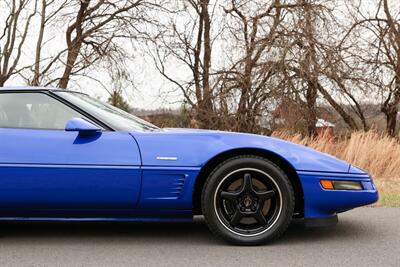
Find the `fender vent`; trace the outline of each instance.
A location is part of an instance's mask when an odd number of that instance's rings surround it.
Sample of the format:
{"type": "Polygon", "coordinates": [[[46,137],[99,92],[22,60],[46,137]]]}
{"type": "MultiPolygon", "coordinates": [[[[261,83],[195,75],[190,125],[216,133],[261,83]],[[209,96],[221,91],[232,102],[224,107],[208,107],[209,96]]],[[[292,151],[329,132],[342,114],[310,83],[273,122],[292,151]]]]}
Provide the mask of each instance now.
{"type": "Polygon", "coordinates": [[[185,181],[185,179],[187,175],[178,175],[173,181],[171,187],[171,196],[178,198],[180,197],[184,187],[185,181]]]}

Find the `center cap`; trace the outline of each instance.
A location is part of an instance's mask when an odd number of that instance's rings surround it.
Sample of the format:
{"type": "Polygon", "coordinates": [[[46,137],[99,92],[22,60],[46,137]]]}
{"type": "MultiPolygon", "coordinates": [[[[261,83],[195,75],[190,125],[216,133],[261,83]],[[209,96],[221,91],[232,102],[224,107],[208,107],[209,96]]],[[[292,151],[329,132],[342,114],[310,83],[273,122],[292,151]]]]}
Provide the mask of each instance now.
{"type": "Polygon", "coordinates": [[[250,207],[252,204],[252,199],[248,196],[246,196],[243,201],[244,206],[246,207],[250,207]]]}

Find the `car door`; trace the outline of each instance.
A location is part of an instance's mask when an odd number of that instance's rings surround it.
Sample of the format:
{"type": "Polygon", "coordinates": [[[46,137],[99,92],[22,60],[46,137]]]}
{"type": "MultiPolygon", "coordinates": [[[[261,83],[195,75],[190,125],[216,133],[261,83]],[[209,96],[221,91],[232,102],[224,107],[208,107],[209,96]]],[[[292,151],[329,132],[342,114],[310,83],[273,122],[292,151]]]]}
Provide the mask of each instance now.
{"type": "Polygon", "coordinates": [[[83,136],[76,132],[68,132],[64,130],[66,124],[69,119],[78,117],[90,120],[75,109],[61,102],[49,93],[43,92],[0,92],[0,216],[44,216],[49,217],[64,216],[106,216],[113,213],[114,217],[127,211],[135,209],[138,200],[141,184],[140,157],[139,150],[135,141],[129,133],[104,130],[94,136],[83,136]]]}

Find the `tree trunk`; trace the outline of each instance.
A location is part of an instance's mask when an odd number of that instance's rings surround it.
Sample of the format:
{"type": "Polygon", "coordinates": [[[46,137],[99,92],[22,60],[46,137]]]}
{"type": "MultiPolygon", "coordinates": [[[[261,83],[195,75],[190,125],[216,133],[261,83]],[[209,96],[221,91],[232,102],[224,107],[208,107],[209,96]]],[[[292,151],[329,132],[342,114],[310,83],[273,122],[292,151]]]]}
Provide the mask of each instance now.
{"type": "Polygon", "coordinates": [[[382,106],[381,110],[386,116],[386,123],[387,121],[386,130],[387,134],[394,137],[396,135],[397,115],[397,114],[399,110],[400,98],[400,49],[398,52],[397,63],[397,67],[395,75],[396,75],[395,80],[395,88],[393,94],[390,94],[388,98],[384,103],[382,106]]]}
{"type": "Polygon", "coordinates": [[[200,128],[213,128],[213,109],[210,82],[211,49],[211,39],[210,35],[211,27],[211,22],[208,10],[209,0],[200,0],[199,29],[195,54],[194,65],[194,76],[195,82],[197,103],[196,118],[199,124],[200,128]],[[202,47],[204,48],[203,57],[202,72],[200,65],[201,60],[200,59],[202,47]]]}
{"type": "Polygon", "coordinates": [[[76,16],[76,19],[74,23],[68,27],[66,34],[66,39],[68,50],[67,57],[67,61],[64,70],[64,72],[59,82],[58,86],[61,88],[66,89],[68,85],[72,71],[74,67],[80,51],[82,45],[83,39],[83,32],[82,25],[84,20],[85,14],[91,0],[80,1],[80,8],[76,16]],[[76,35],[73,39],[72,34],[75,30],[76,35]]]}
{"type": "Polygon", "coordinates": [[[80,51],[81,46],[81,42],[78,42],[72,46],[68,51],[67,58],[67,62],[65,67],[64,72],[59,82],[58,88],[59,87],[65,89],[67,88],[70,78],[72,71],[80,51]]]}
{"type": "Polygon", "coordinates": [[[305,20],[305,26],[304,33],[308,40],[307,40],[309,48],[306,52],[306,62],[307,66],[305,66],[307,75],[307,83],[308,85],[306,95],[307,109],[308,113],[307,120],[307,126],[308,136],[312,138],[315,134],[315,131],[317,119],[316,108],[316,103],[318,91],[317,87],[318,77],[319,72],[318,67],[316,56],[316,51],[314,38],[315,36],[315,19],[313,14],[308,4],[304,0],[300,3],[304,4],[305,20]]]}
{"type": "Polygon", "coordinates": [[[307,132],[309,137],[313,137],[315,134],[316,125],[317,119],[317,114],[315,104],[316,104],[317,94],[317,89],[314,82],[309,82],[308,85],[306,97],[307,107],[307,132]]]}
{"type": "Polygon", "coordinates": [[[329,103],[339,114],[348,126],[353,130],[358,130],[358,127],[355,121],[332,97],[322,86],[323,85],[318,84],[318,89],[324,97],[329,103]]]}
{"type": "Polygon", "coordinates": [[[395,129],[396,131],[396,127],[397,111],[398,113],[397,108],[393,108],[395,109],[391,109],[383,111],[386,117],[386,123],[387,121],[386,127],[386,131],[388,135],[394,137],[396,134],[395,129]]]}
{"type": "Polygon", "coordinates": [[[209,0],[203,0],[201,4],[202,4],[202,14],[204,21],[204,40],[203,71],[203,107],[206,117],[204,118],[210,126],[210,115],[213,114],[213,109],[211,96],[210,77],[211,53],[211,37],[210,39],[211,23],[208,8],[209,0]]]}
{"type": "Polygon", "coordinates": [[[394,91],[390,94],[388,98],[384,103],[382,107],[382,111],[386,116],[387,124],[386,128],[387,134],[394,137],[396,134],[397,114],[399,109],[400,99],[400,32],[398,26],[398,22],[391,15],[389,6],[387,0],[384,0],[383,3],[384,10],[388,23],[390,32],[391,32],[393,40],[396,45],[395,48],[397,49],[396,54],[396,62],[394,67],[395,77],[395,86],[394,91]]]}
{"type": "Polygon", "coordinates": [[[40,68],[41,54],[42,44],[44,35],[46,16],[46,9],[47,5],[46,0],[42,0],[42,7],[40,16],[41,16],[39,33],[36,45],[35,59],[34,68],[34,76],[30,85],[37,86],[40,84],[40,68]]]}

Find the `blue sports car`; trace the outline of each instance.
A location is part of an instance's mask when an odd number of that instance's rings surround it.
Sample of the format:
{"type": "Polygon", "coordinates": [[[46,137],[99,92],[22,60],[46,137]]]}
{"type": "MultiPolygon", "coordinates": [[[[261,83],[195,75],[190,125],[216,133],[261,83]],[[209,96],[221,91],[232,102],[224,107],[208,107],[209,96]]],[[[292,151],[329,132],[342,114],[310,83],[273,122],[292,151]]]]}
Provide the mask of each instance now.
{"type": "Polygon", "coordinates": [[[214,234],[234,244],[251,245],[262,244],[277,238],[284,232],[293,218],[303,218],[307,225],[329,225],[337,222],[337,213],[376,202],[378,198],[378,193],[370,176],[364,171],[345,162],[303,146],[277,139],[258,135],[194,129],[161,129],[147,122],[82,93],[46,88],[0,88],[0,220],[191,220],[194,215],[204,215],[206,223],[214,234]]]}

